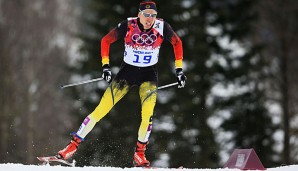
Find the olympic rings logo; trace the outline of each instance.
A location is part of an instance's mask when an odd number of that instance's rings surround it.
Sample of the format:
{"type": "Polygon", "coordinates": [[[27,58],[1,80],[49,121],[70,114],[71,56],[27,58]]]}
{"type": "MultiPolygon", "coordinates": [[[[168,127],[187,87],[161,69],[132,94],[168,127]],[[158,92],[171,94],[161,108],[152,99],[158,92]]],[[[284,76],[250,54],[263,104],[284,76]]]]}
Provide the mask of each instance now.
{"type": "Polygon", "coordinates": [[[132,36],[132,40],[138,44],[143,44],[145,43],[146,45],[150,45],[154,43],[157,39],[157,36],[153,34],[150,35],[150,36],[147,34],[138,35],[140,34],[135,34],[133,35],[132,36]]]}

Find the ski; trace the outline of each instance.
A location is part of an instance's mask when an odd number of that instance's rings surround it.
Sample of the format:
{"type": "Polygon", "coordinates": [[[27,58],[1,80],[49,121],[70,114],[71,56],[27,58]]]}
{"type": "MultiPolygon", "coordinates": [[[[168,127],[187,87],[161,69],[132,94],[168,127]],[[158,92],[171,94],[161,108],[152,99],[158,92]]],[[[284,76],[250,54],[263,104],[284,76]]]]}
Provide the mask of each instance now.
{"type": "Polygon", "coordinates": [[[43,165],[47,165],[52,162],[56,162],[70,166],[75,167],[75,160],[72,161],[74,162],[70,162],[62,159],[57,158],[57,156],[49,156],[45,157],[37,157],[37,159],[42,162],[43,162],[43,165]]]}
{"type": "Polygon", "coordinates": [[[148,169],[184,169],[184,167],[182,166],[175,168],[167,168],[152,166],[140,166],[136,167],[133,168],[137,168],[148,169]]]}

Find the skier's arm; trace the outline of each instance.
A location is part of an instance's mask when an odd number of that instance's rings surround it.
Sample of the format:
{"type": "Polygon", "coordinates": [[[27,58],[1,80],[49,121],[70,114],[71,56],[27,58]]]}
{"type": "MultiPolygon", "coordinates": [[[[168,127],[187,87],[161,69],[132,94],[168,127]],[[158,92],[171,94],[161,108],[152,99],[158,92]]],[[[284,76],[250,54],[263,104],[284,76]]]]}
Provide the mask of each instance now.
{"type": "Polygon", "coordinates": [[[109,60],[110,44],[111,44],[120,39],[120,38],[124,38],[127,30],[127,20],[125,20],[118,24],[118,26],[114,28],[106,35],[102,38],[101,43],[101,48],[102,66],[104,66],[106,64],[110,65],[109,64],[109,60]]]}
{"type": "Polygon", "coordinates": [[[169,24],[165,22],[164,33],[165,39],[169,41],[172,45],[174,50],[175,58],[175,65],[176,69],[179,68],[183,69],[182,68],[183,52],[182,42],[179,37],[173,30],[169,24]]]}
{"type": "Polygon", "coordinates": [[[185,84],[187,78],[183,72],[182,66],[183,54],[182,42],[177,34],[174,32],[169,24],[165,22],[164,33],[165,39],[167,39],[172,45],[174,50],[175,58],[176,77],[178,84],[178,88],[184,88],[185,84]]]}

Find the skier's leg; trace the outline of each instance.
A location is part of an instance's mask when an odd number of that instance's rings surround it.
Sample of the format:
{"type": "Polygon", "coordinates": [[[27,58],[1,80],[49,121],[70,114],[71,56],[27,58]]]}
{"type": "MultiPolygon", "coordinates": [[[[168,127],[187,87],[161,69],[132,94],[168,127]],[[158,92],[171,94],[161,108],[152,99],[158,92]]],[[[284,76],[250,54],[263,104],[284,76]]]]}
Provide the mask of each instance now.
{"type": "Polygon", "coordinates": [[[153,112],[156,102],[156,98],[157,94],[156,92],[152,93],[156,88],[157,87],[155,82],[145,82],[140,85],[140,89],[139,92],[142,106],[141,117],[142,115],[142,120],[139,128],[137,145],[134,156],[134,162],[135,166],[146,166],[150,164],[150,162],[146,159],[145,155],[146,145],[147,147],[149,137],[151,133],[152,127],[152,120],[153,112]]]}
{"type": "Polygon", "coordinates": [[[155,82],[144,82],[144,83],[140,85],[140,89],[139,92],[142,106],[141,117],[142,117],[141,124],[139,128],[138,136],[138,140],[143,143],[146,143],[148,140],[151,132],[152,126],[152,117],[154,109],[156,102],[157,95],[156,91],[154,93],[151,93],[155,90],[156,90],[156,84],[155,82]]]}
{"type": "Polygon", "coordinates": [[[129,89],[129,85],[124,81],[116,81],[116,80],[112,82],[112,83],[106,90],[99,104],[92,113],[87,116],[81,125],[77,133],[77,135],[83,138],[92,130],[96,123],[102,119],[112,108],[128,91],[129,89]]]}
{"type": "Polygon", "coordinates": [[[129,88],[128,84],[125,83],[127,82],[121,81],[113,81],[109,87],[106,90],[99,104],[93,112],[85,118],[80,127],[78,131],[78,132],[73,135],[73,138],[69,144],[62,150],[58,152],[58,157],[60,158],[67,159],[69,158],[76,152],[77,148],[84,139],[86,135],[90,132],[98,121],[103,118],[120,99],[128,92],[129,88]]]}

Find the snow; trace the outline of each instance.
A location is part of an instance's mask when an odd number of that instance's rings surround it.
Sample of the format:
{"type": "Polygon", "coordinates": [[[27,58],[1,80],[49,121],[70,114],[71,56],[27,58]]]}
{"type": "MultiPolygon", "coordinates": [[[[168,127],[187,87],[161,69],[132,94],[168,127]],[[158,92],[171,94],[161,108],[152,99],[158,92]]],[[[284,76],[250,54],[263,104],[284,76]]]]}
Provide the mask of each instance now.
{"type": "MultiPolygon", "coordinates": [[[[43,166],[39,165],[28,165],[18,164],[9,163],[5,164],[0,164],[0,171],[140,171],[147,170],[149,169],[137,168],[123,168],[103,167],[93,167],[89,166],[81,167],[75,167],[55,166],[51,166],[47,165],[43,166]]],[[[178,170],[191,171],[239,171],[239,169],[217,168],[219,169],[185,169],[187,168],[180,169],[175,169],[159,168],[153,170],[168,171],[178,170]]],[[[292,165],[290,166],[286,166],[274,168],[269,168],[265,171],[297,171],[298,169],[298,165],[292,165]]]]}

